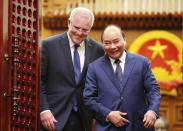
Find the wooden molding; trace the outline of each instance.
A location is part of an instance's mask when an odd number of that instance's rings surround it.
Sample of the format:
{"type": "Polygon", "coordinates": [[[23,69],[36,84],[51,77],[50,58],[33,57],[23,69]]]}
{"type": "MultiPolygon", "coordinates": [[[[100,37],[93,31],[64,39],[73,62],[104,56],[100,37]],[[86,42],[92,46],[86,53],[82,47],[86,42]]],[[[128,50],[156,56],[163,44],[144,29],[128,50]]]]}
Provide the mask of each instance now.
{"type": "MultiPolygon", "coordinates": [[[[94,27],[92,28],[98,29],[102,29],[108,25],[109,24],[116,24],[123,28],[124,29],[181,29],[182,27],[183,12],[179,14],[178,13],[170,14],[162,13],[164,14],[157,14],[155,15],[154,13],[150,14],[146,13],[146,14],[139,13],[141,14],[129,14],[131,13],[125,14],[114,14],[116,15],[110,14],[100,14],[100,13],[95,15],[95,20],[94,27]]],[[[60,14],[55,15],[51,14],[46,14],[48,15],[43,16],[43,23],[45,27],[45,28],[52,29],[66,29],[67,27],[67,21],[69,16],[65,14],[59,15],[60,14]]]]}

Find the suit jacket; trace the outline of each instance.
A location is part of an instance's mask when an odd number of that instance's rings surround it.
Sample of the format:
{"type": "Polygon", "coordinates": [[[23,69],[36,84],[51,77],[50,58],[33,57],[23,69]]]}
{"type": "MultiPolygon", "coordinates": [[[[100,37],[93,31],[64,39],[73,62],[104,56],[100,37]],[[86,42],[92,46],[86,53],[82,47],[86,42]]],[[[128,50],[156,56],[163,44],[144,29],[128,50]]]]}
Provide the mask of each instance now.
{"type": "Polygon", "coordinates": [[[85,130],[89,130],[89,124],[88,113],[83,103],[83,91],[85,83],[85,78],[88,66],[89,63],[100,57],[104,55],[103,46],[95,41],[89,38],[85,39],[85,60],[83,70],[78,84],[76,86],[74,70],[71,54],[69,42],[67,32],[48,38],[42,41],[41,68],[41,112],[45,110],[51,110],[51,111],[58,122],[59,123],[55,123],[56,131],[61,131],[66,123],[73,107],[74,94],[78,100],[79,111],[82,117],[83,122],[85,126],[85,130]]]}
{"type": "Polygon", "coordinates": [[[95,127],[96,131],[121,131],[123,128],[117,128],[111,123],[106,121],[107,115],[112,111],[119,111],[127,113],[126,119],[130,120],[130,124],[125,124],[126,131],[153,131],[154,127],[150,129],[145,129],[142,121],[145,114],[147,110],[153,110],[158,116],[159,112],[160,98],[161,97],[159,89],[160,89],[159,85],[158,85],[154,76],[151,70],[151,67],[148,59],[142,56],[133,54],[126,51],[127,54],[125,63],[124,72],[122,78],[122,88],[120,88],[119,82],[118,82],[112,66],[108,56],[106,55],[93,62],[89,65],[86,80],[86,85],[84,91],[84,102],[87,107],[91,110],[96,118],[96,125],[95,127]]]}

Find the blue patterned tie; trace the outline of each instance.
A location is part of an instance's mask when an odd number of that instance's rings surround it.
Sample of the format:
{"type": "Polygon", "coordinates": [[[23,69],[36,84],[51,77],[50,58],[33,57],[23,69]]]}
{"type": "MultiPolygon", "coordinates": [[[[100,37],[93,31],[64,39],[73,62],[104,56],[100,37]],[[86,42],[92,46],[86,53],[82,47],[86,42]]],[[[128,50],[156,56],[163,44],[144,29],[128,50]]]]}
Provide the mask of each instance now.
{"type": "Polygon", "coordinates": [[[116,65],[117,64],[115,73],[119,82],[120,86],[121,89],[122,87],[122,69],[120,65],[120,60],[118,59],[116,60],[115,61],[116,65]]]}
{"type": "MultiPolygon", "coordinates": [[[[74,46],[74,66],[75,78],[76,84],[78,84],[80,77],[81,71],[80,62],[80,58],[79,54],[77,50],[80,45],[76,44],[74,46]]],[[[78,106],[76,96],[75,96],[73,105],[73,109],[74,111],[78,111],[78,106]]]]}
{"type": "Polygon", "coordinates": [[[75,79],[76,83],[80,82],[79,81],[80,76],[81,72],[80,61],[80,57],[78,52],[77,49],[80,45],[76,44],[74,46],[74,65],[75,79]]]}

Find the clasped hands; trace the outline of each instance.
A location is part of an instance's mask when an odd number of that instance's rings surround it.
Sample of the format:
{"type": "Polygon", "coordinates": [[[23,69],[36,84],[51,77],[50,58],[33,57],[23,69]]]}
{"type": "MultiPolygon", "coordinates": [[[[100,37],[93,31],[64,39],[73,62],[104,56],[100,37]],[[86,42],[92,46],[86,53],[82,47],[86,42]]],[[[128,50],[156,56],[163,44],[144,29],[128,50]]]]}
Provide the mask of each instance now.
{"type": "MultiPolygon", "coordinates": [[[[125,113],[118,111],[111,111],[108,115],[107,120],[114,124],[116,127],[121,127],[125,125],[126,123],[130,123],[131,122],[124,117],[128,114],[126,113],[125,113]]],[[[156,120],[156,114],[152,111],[150,110],[145,113],[143,121],[145,129],[146,128],[151,128],[154,124],[156,120]]]]}

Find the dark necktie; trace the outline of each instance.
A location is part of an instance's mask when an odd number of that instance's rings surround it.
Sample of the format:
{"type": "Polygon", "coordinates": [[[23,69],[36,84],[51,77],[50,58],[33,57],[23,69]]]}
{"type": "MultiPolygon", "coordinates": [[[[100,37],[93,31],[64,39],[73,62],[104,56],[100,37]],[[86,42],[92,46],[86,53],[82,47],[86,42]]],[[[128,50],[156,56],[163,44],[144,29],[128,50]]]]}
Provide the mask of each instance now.
{"type": "MultiPolygon", "coordinates": [[[[78,84],[80,77],[81,71],[80,62],[80,58],[79,54],[77,50],[80,45],[76,44],[74,46],[74,66],[75,78],[76,84],[78,84]]],[[[78,104],[76,96],[74,98],[73,109],[74,111],[78,111],[78,104]]]]}
{"type": "Polygon", "coordinates": [[[115,61],[115,62],[117,66],[116,65],[116,69],[115,73],[119,82],[120,86],[121,89],[122,87],[122,69],[120,65],[120,60],[118,59],[116,60],[115,61]]]}
{"type": "Polygon", "coordinates": [[[81,72],[80,62],[80,58],[79,54],[77,50],[80,45],[76,44],[74,46],[74,65],[75,79],[76,83],[80,82],[79,81],[80,76],[81,72]]]}

